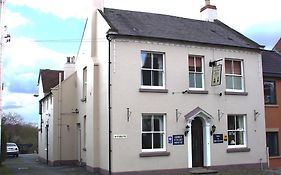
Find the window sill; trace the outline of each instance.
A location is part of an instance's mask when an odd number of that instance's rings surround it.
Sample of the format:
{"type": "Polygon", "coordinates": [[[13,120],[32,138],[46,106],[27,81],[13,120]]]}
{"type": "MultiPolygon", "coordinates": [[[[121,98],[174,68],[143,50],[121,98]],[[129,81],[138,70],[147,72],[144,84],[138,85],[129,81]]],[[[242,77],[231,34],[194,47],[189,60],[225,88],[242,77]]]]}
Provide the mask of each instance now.
{"type": "Polygon", "coordinates": [[[169,156],[170,154],[170,152],[162,151],[164,152],[143,152],[138,155],[141,157],[152,157],[165,156],[169,156]]]}
{"type": "Polygon", "coordinates": [[[229,148],[225,151],[228,153],[244,152],[250,152],[251,149],[247,147],[243,148],[229,148]]]}
{"type": "Polygon", "coordinates": [[[188,90],[187,93],[190,94],[208,94],[208,91],[204,90],[188,90]]]}
{"type": "Polygon", "coordinates": [[[278,108],[280,106],[276,104],[265,104],[265,107],[270,108],[278,108]]]}
{"type": "Polygon", "coordinates": [[[270,156],[269,159],[281,159],[281,156],[270,156]]]}
{"type": "Polygon", "coordinates": [[[225,91],[225,95],[231,95],[244,96],[248,96],[248,92],[237,92],[225,91]]]}
{"type": "Polygon", "coordinates": [[[139,92],[157,93],[168,93],[168,89],[153,89],[141,88],[140,87],[139,92]]]}

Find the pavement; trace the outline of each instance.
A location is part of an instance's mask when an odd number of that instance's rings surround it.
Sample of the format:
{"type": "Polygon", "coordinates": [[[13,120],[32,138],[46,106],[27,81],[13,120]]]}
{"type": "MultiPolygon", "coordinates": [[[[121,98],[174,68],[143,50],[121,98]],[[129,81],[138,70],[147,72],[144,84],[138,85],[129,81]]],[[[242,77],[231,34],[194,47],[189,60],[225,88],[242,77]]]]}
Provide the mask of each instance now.
{"type": "MultiPolygon", "coordinates": [[[[18,158],[15,158],[11,157],[7,158],[3,164],[5,166],[9,169],[12,175],[101,175],[97,173],[88,172],[85,168],[76,166],[59,166],[57,167],[49,166],[44,163],[39,162],[37,156],[37,154],[20,154],[18,158]]],[[[239,170],[235,169],[237,170],[229,170],[222,172],[209,172],[211,173],[215,173],[215,175],[281,175],[281,169],[267,169],[263,171],[257,170],[239,170]]],[[[178,175],[191,175],[191,173],[182,173],[180,174],[175,174],[178,175]]],[[[207,172],[203,173],[206,174],[210,174],[207,172]]],[[[173,174],[168,174],[171,175],[173,174]]]]}
{"type": "Polygon", "coordinates": [[[7,158],[3,164],[5,166],[9,169],[12,174],[13,175],[101,175],[99,174],[86,171],[86,169],[82,167],[64,166],[52,167],[54,166],[48,166],[44,163],[39,162],[37,156],[37,154],[20,154],[18,158],[10,157],[7,158]]]}

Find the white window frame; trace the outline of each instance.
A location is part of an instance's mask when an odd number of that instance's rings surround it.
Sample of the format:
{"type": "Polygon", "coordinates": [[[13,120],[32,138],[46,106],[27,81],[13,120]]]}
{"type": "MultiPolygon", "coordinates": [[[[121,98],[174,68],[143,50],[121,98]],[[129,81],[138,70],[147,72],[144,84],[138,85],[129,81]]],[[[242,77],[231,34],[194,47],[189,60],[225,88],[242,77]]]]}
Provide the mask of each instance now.
{"type": "Polygon", "coordinates": [[[205,75],[204,56],[198,55],[188,55],[188,76],[189,78],[189,74],[192,73],[198,74],[202,74],[202,88],[190,87],[189,82],[188,83],[189,90],[205,90],[205,75]],[[191,71],[189,69],[189,58],[192,57],[193,57],[193,60],[195,68],[196,69],[196,60],[195,58],[197,57],[201,57],[202,71],[203,72],[201,72],[191,71]]]}
{"type": "Polygon", "coordinates": [[[243,139],[244,144],[242,145],[230,145],[227,143],[228,144],[228,148],[243,148],[247,147],[247,130],[246,125],[247,127],[246,122],[246,115],[240,114],[230,114],[228,115],[227,116],[227,131],[228,139],[229,141],[229,136],[228,132],[231,131],[236,132],[234,131],[239,131],[241,132],[242,130],[243,134],[243,137],[244,141],[243,139]],[[241,117],[242,115],[243,119],[243,127],[244,127],[243,129],[239,129],[229,130],[228,125],[228,117],[230,116],[234,116],[235,118],[235,128],[236,126],[236,117],[240,116],[238,117],[241,117]]]}
{"type": "MultiPolygon", "coordinates": [[[[239,61],[240,63],[241,75],[233,74],[235,73],[229,74],[226,73],[226,69],[224,70],[225,72],[225,85],[226,91],[231,92],[243,92],[245,91],[244,82],[244,61],[241,59],[225,58],[224,64],[226,65],[225,62],[227,61],[231,61],[231,67],[232,71],[234,70],[233,63],[235,61],[239,61]],[[241,85],[242,89],[241,90],[239,89],[227,89],[226,80],[226,76],[239,77],[241,77],[241,85]]],[[[234,79],[232,79],[232,83],[234,84],[234,79]]]]}
{"type": "MultiPolygon", "coordinates": [[[[166,87],[166,62],[165,64],[166,60],[165,53],[163,52],[152,51],[148,51],[142,50],[141,53],[141,88],[146,89],[165,89],[166,87]],[[143,70],[154,71],[160,71],[158,72],[162,71],[162,75],[163,79],[162,80],[163,84],[162,86],[144,85],[143,84],[143,77],[142,72],[143,70]],[[162,54],[163,56],[163,69],[153,69],[153,54],[162,54]],[[143,53],[150,53],[152,56],[151,62],[152,68],[142,68],[143,63],[142,56],[143,53]]],[[[151,77],[151,82],[153,78],[154,77],[151,77]]]]}
{"type": "MultiPolygon", "coordinates": [[[[141,148],[142,152],[161,152],[166,151],[166,114],[160,113],[152,113],[154,114],[148,113],[143,113],[141,119],[141,148]],[[142,146],[142,134],[145,133],[163,133],[163,148],[157,149],[143,149],[142,146]],[[157,115],[162,115],[163,117],[163,131],[142,131],[143,121],[143,117],[147,116],[151,116],[153,117],[157,115]]],[[[152,140],[152,147],[153,145],[153,138],[152,140]]],[[[152,123],[154,120],[152,118],[152,123]]],[[[153,127],[153,123],[152,124],[153,127]]]]}
{"type": "Polygon", "coordinates": [[[83,79],[82,94],[82,98],[85,102],[86,101],[87,95],[87,66],[83,68],[83,79]]]}

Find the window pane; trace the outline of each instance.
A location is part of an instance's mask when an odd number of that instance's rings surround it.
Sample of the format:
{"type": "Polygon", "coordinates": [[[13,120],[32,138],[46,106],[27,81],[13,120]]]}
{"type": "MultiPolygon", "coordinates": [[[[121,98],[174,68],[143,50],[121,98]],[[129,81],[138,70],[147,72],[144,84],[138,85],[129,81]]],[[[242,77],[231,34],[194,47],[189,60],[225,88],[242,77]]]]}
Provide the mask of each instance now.
{"type": "Polygon", "coordinates": [[[226,89],[233,89],[233,82],[232,81],[233,77],[228,75],[226,77],[226,89]]]}
{"type": "Polygon", "coordinates": [[[243,133],[245,132],[241,131],[237,131],[236,134],[236,145],[244,145],[244,134],[243,133]]]}
{"type": "Polygon", "coordinates": [[[235,117],[233,116],[228,116],[228,130],[234,130],[235,128],[235,117]]]}
{"type": "Polygon", "coordinates": [[[152,134],[150,133],[143,133],[142,136],[142,149],[152,149],[152,134]]]}
{"type": "Polygon", "coordinates": [[[276,98],[275,89],[275,85],[274,81],[265,81],[264,84],[264,98],[265,104],[276,104],[276,98]]]}
{"type": "Polygon", "coordinates": [[[202,82],[202,78],[203,74],[199,73],[197,73],[195,74],[196,80],[196,88],[202,88],[203,87],[202,82]]]}
{"type": "Polygon", "coordinates": [[[194,88],[195,86],[195,73],[189,73],[189,86],[190,88],[194,88]]]}
{"type": "Polygon", "coordinates": [[[244,117],[242,116],[236,116],[236,130],[244,130],[244,117]]]}
{"type": "Polygon", "coordinates": [[[154,116],[154,131],[163,131],[164,130],[163,117],[164,116],[154,116]]]}
{"type": "Polygon", "coordinates": [[[242,77],[233,76],[235,77],[233,77],[234,79],[234,89],[241,90],[242,90],[242,77]]]}
{"type": "Polygon", "coordinates": [[[156,69],[163,69],[163,54],[153,54],[153,68],[156,69]]]}
{"type": "Polygon", "coordinates": [[[241,61],[233,61],[234,73],[234,74],[239,75],[243,74],[241,72],[241,61]]]}
{"type": "Polygon", "coordinates": [[[200,57],[196,57],[196,72],[202,72],[202,58],[200,57]]]}
{"type": "Polygon", "coordinates": [[[189,57],[189,71],[195,71],[194,60],[194,58],[193,57],[189,57]]]}
{"type": "Polygon", "coordinates": [[[267,147],[269,147],[269,156],[279,156],[279,150],[278,146],[279,148],[278,137],[278,132],[267,132],[266,135],[267,143],[267,147]]]}
{"type": "Polygon", "coordinates": [[[152,131],[152,123],[151,116],[143,116],[142,123],[142,131],[152,131]]]}
{"type": "Polygon", "coordinates": [[[229,131],[228,134],[228,145],[236,145],[236,140],[235,142],[236,138],[236,133],[232,131],[229,131]]]}
{"type": "Polygon", "coordinates": [[[151,83],[151,72],[153,71],[146,70],[142,70],[142,85],[149,85],[150,87],[151,83]]]}
{"type": "Polygon", "coordinates": [[[228,60],[225,60],[225,73],[228,74],[232,74],[232,61],[228,60]]]}
{"type": "Polygon", "coordinates": [[[141,52],[142,64],[142,68],[152,68],[151,61],[151,53],[141,52]]]}
{"type": "Polygon", "coordinates": [[[163,86],[163,75],[162,71],[155,71],[151,72],[153,73],[153,86],[163,86]]]}
{"type": "Polygon", "coordinates": [[[157,134],[153,134],[153,148],[156,149],[163,148],[163,134],[161,133],[155,133],[157,134]]]}

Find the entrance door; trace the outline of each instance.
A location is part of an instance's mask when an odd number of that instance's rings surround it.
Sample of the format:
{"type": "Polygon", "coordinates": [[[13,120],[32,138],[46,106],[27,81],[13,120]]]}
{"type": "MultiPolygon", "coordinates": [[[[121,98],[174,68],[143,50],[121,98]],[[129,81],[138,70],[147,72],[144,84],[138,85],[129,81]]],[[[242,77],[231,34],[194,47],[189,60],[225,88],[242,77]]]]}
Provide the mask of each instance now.
{"type": "Polygon", "coordinates": [[[192,121],[192,156],[192,166],[195,167],[203,167],[203,130],[201,118],[197,117],[192,121]]]}

